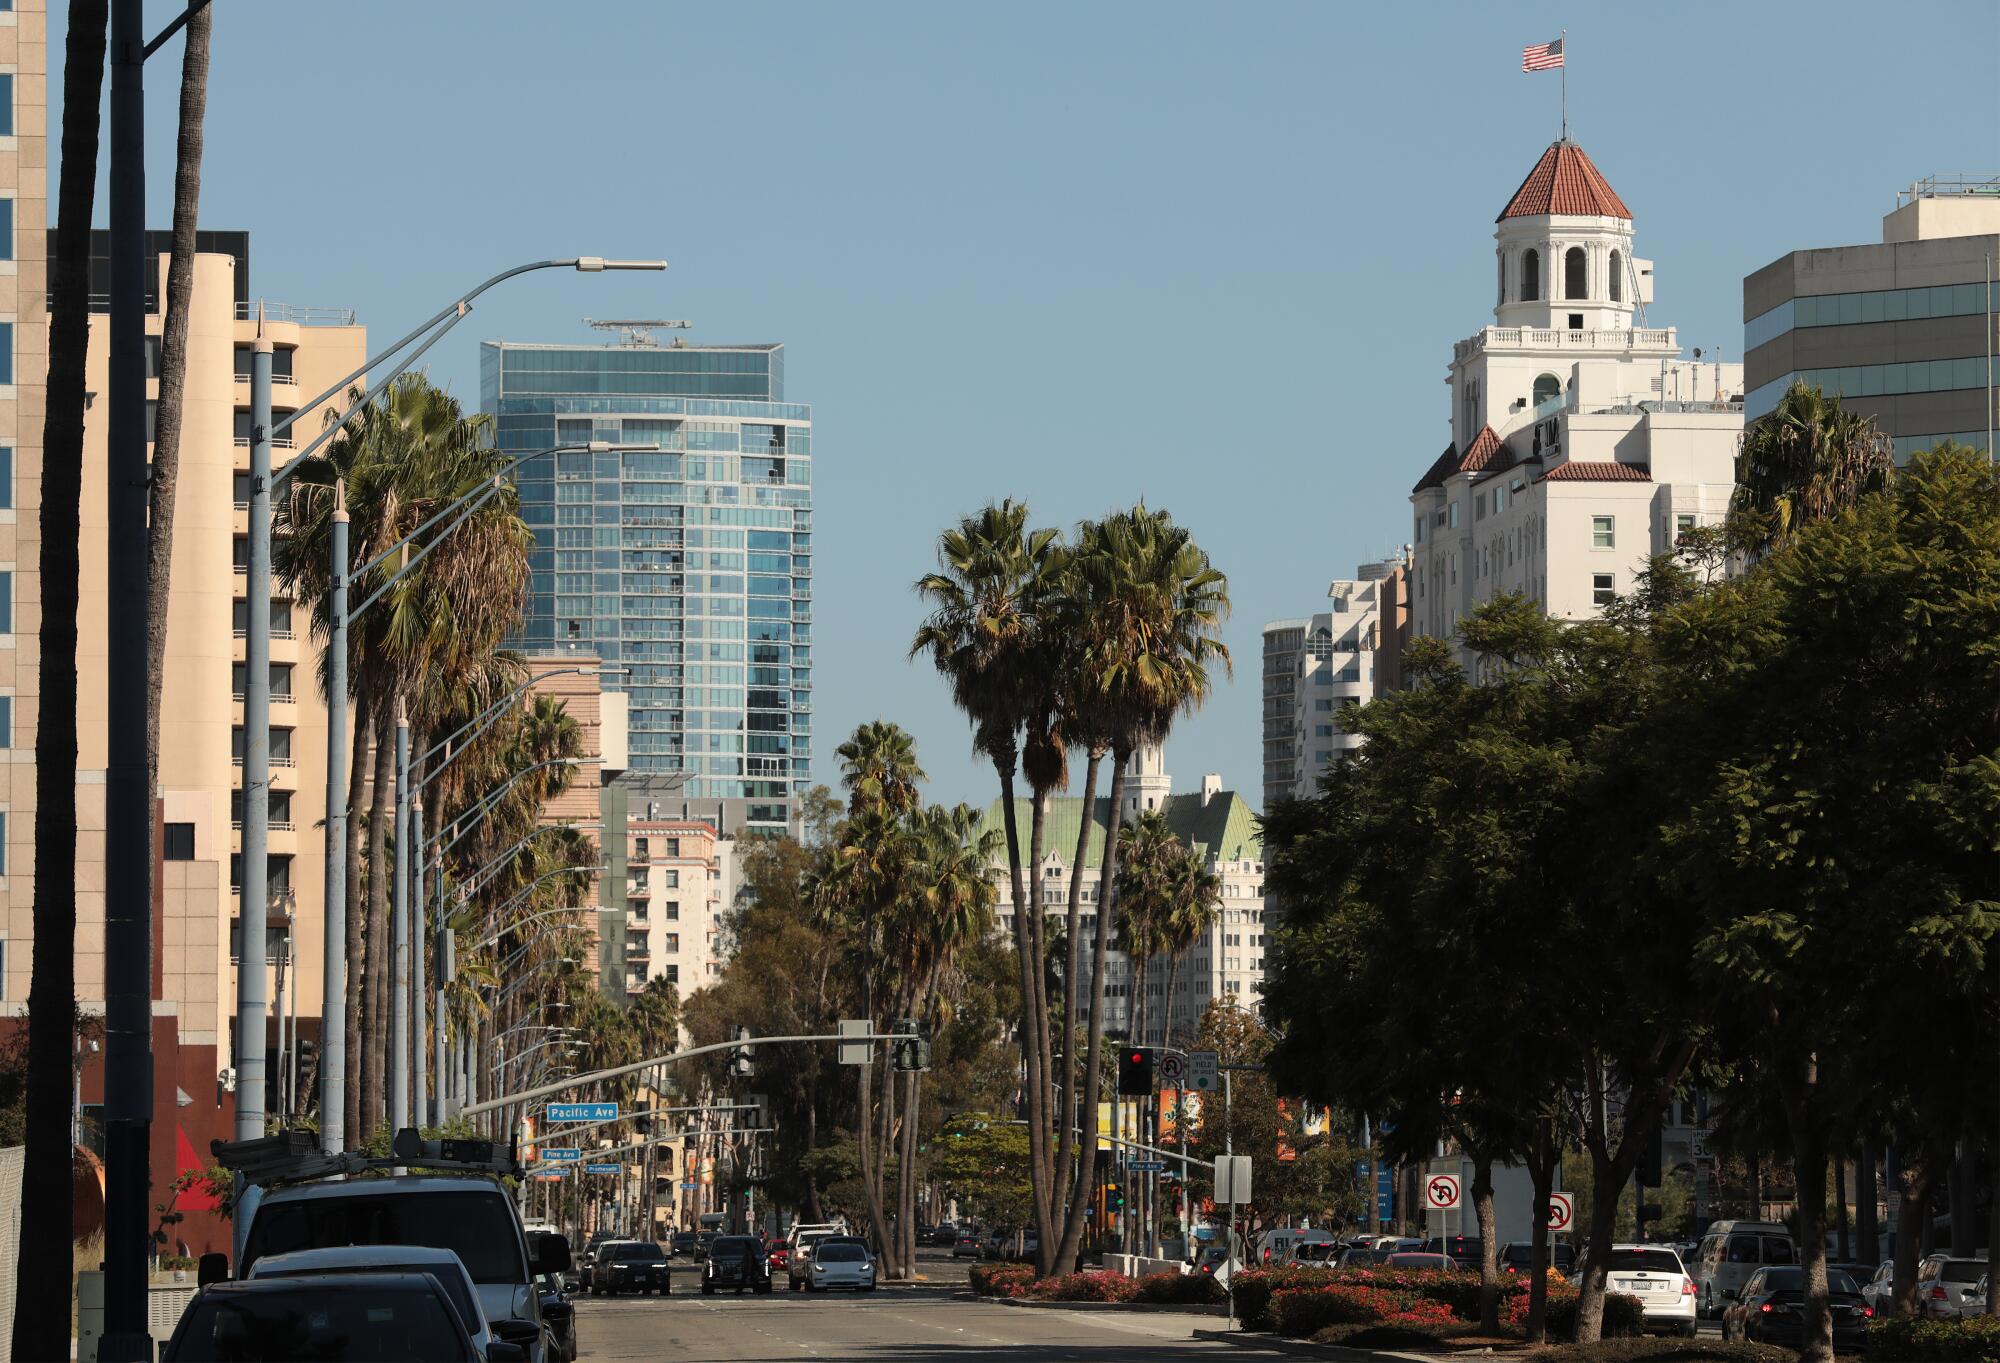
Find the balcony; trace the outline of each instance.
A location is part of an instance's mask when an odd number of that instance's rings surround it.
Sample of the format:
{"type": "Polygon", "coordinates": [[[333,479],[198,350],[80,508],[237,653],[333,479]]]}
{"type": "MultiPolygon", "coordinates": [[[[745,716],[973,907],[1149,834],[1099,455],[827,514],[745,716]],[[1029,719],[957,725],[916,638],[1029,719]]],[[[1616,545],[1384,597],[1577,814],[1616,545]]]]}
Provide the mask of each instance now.
{"type": "Polygon", "coordinates": [[[1461,362],[1482,352],[1562,349],[1614,354],[1618,353],[1647,352],[1678,354],[1679,349],[1674,328],[1615,330],[1570,330],[1489,326],[1482,328],[1471,337],[1454,344],[1454,360],[1461,362]]]}
{"type": "Polygon", "coordinates": [[[235,321],[255,321],[261,316],[264,320],[304,326],[356,326],[356,312],[352,309],[324,306],[309,306],[259,300],[238,301],[235,306],[235,321]]]}

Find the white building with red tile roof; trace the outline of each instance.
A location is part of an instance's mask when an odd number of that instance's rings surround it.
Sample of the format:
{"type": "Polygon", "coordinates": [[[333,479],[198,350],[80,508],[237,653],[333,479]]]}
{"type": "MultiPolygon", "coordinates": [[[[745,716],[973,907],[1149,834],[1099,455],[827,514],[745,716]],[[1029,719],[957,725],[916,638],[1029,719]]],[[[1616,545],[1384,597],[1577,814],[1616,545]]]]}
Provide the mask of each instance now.
{"type": "Polygon", "coordinates": [[[1496,321],[1455,344],[1448,374],[1451,440],[1412,490],[1411,631],[1447,638],[1477,604],[1507,592],[1528,595],[1559,619],[1584,619],[1633,586],[1635,574],[1690,527],[1718,523],[1727,511],[1742,420],[1742,366],[1683,354],[1673,328],[1647,326],[1646,306],[1653,301],[1653,263],[1634,256],[1631,211],[1581,147],[1565,139],[1548,147],[1496,220],[1496,321]]]}

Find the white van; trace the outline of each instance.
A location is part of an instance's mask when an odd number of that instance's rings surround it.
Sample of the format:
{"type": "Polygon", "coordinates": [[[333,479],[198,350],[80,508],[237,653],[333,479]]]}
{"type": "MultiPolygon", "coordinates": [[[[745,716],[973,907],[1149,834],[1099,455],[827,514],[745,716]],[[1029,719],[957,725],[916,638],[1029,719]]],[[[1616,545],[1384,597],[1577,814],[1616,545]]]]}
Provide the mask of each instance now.
{"type": "Polygon", "coordinates": [[[1764,1266],[1797,1264],[1798,1254],[1787,1227],[1780,1223],[1737,1220],[1712,1222],[1698,1247],[1689,1271],[1696,1284],[1698,1313],[1707,1318],[1719,1317],[1728,1304],[1737,1298],[1750,1276],[1764,1266]]]}
{"type": "Polygon", "coordinates": [[[1331,1231],[1321,1228],[1278,1227],[1264,1232],[1257,1240],[1253,1262],[1258,1268],[1283,1266],[1291,1257],[1294,1247],[1301,1243],[1333,1243],[1336,1238],[1331,1231]]]}

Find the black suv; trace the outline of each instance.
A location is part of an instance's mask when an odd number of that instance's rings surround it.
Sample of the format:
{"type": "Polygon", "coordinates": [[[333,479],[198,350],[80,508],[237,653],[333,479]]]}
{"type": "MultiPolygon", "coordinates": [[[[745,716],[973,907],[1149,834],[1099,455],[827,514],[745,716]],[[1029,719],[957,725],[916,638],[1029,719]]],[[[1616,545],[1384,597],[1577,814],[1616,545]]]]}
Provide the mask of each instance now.
{"type": "Polygon", "coordinates": [[[768,1294],[772,1289],[767,1248],[762,1241],[753,1236],[719,1236],[709,1245],[702,1283],[703,1295],[711,1295],[716,1291],[733,1287],[739,1294],[747,1288],[759,1294],[768,1294]]]}
{"type": "Polygon", "coordinates": [[[593,1294],[611,1296],[626,1292],[646,1294],[656,1290],[664,1295],[670,1292],[670,1268],[666,1257],[657,1244],[649,1241],[612,1241],[601,1246],[589,1267],[586,1289],[593,1294]]]}

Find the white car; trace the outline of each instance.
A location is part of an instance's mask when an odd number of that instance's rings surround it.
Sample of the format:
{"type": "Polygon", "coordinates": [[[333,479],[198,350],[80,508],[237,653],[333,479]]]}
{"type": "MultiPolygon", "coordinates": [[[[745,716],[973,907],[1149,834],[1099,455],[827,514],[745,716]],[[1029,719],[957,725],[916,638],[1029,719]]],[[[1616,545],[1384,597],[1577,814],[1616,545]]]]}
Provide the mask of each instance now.
{"type": "Polygon", "coordinates": [[[1933,1254],[1922,1260],[1917,1269],[1917,1305],[1920,1313],[1931,1319],[1956,1320],[1965,1313],[1965,1301],[1987,1270],[1987,1260],[1983,1257],[1956,1256],[1944,1253],[1933,1254]]]}
{"type": "Polygon", "coordinates": [[[1696,1334],[1697,1294],[1694,1280],[1687,1272],[1679,1254],[1667,1246],[1655,1244],[1614,1244],[1608,1264],[1607,1290],[1636,1296],[1643,1305],[1645,1329],[1691,1337],[1696,1334]]]}
{"type": "Polygon", "coordinates": [[[876,1263],[864,1245],[848,1238],[820,1243],[813,1251],[805,1285],[807,1291],[817,1291],[843,1287],[871,1293],[876,1287],[876,1263]]]}
{"type": "Polygon", "coordinates": [[[365,1273],[426,1273],[436,1279],[483,1358],[496,1338],[480,1305],[478,1290],[457,1254],[449,1249],[400,1245],[362,1246],[313,1249],[266,1256],[255,1261],[248,1276],[251,1280],[365,1273]]]}

